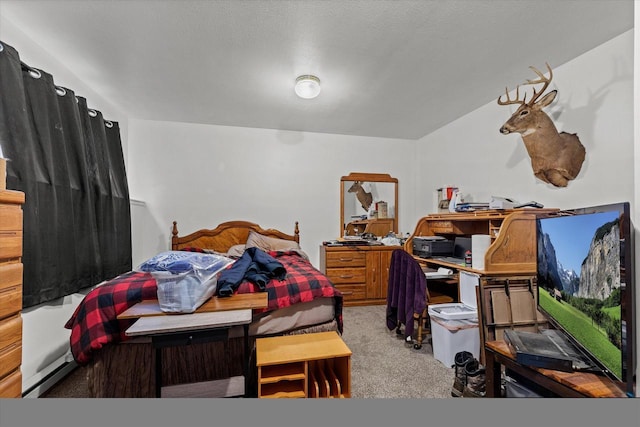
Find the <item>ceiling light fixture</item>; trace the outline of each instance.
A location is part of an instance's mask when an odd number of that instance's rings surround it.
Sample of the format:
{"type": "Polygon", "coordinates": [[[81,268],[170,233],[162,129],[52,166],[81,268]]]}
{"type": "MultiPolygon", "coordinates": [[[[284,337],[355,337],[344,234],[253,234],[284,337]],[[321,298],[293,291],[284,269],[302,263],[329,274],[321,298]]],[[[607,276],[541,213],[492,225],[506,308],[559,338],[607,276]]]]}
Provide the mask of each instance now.
{"type": "Polygon", "coordinates": [[[318,96],[321,90],[320,84],[320,80],[318,77],[311,75],[300,75],[296,80],[295,87],[295,91],[298,96],[305,99],[310,99],[314,98],[318,96]]]}

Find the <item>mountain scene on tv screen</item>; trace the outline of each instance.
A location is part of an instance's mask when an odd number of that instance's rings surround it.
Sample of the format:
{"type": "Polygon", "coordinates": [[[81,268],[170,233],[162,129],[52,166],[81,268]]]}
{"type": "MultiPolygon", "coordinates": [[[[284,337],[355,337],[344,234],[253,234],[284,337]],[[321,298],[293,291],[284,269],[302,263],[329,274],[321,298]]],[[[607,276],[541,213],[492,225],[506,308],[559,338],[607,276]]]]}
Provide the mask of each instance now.
{"type": "Polygon", "coordinates": [[[618,219],[604,224],[597,229],[589,245],[586,256],[582,262],[580,270],[576,271],[570,267],[563,267],[562,260],[557,257],[553,242],[547,233],[539,233],[538,245],[542,248],[539,252],[541,259],[538,265],[538,274],[546,279],[547,288],[555,288],[567,296],[604,301],[611,297],[620,288],[620,235],[618,219]]]}
{"type": "MultiPolygon", "coordinates": [[[[621,305],[620,250],[620,227],[618,218],[604,222],[601,216],[598,220],[594,214],[591,222],[599,220],[597,224],[590,224],[593,228],[581,243],[581,236],[588,229],[584,223],[581,228],[568,221],[553,223],[553,232],[547,233],[545,227],[552,228],[551,223],[538,224],[538,280],[540,305],[556,320],[590,350],[599,353],[598,357],[608,359],[607,366],[615,372],[619,372],[620,367],[621,329],[620,309],[621,305]],[[595,343],[605,338],[610,344],[595,343]],[[616,348],[606,349],[610,345],[616,348]],[[577,260],[570,257],[579,256],[577,260]]],[[[559,219],[569,220],[577,217],[559,219]]]]}

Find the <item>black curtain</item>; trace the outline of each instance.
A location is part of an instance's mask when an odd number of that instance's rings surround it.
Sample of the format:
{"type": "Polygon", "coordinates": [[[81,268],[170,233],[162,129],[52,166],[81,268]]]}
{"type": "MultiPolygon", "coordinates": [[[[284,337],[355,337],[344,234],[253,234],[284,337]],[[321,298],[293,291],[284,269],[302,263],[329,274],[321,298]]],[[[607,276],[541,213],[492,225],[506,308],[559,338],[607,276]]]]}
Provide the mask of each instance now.
{"type": "Polygon", "coordinates": [[[78,96],[70,89],[56,86],[50,74],[22,63],[16,50],[0,40],[0,147],[3,157],[7,158],[7,188],[25,192],[25,203],[23,207],[23,308],[37,305],[78,291],[131,270],[131,221],[128,187],[118,123],[104,119],[101,112],[88,108],[86,99],[78,96]]]}

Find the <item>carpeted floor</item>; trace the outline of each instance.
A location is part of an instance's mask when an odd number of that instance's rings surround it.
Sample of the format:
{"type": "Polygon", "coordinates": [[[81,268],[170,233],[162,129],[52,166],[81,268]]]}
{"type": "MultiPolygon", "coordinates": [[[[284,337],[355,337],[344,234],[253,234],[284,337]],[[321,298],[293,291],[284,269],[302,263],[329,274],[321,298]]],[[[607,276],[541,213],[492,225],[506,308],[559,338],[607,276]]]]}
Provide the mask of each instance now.
{"type": "MultiPolygon", "coordinates": [[[[405,343],[403,339],[397,336],[394,330],[388,330],[385,317],[386,305],[357,307],[345,307],[343,312],[344,324],[343,339],[352,352],[351,367],[352,398],[449,398],[454,376],[454,368],[447,367],[433,357],[432,349],[429,337],[425,340],[421,349],[417,350],[405,343]]],[[[42,396],[49,398],[85,398],[89,396],[83,368],[77,368],[42,396]]]]}

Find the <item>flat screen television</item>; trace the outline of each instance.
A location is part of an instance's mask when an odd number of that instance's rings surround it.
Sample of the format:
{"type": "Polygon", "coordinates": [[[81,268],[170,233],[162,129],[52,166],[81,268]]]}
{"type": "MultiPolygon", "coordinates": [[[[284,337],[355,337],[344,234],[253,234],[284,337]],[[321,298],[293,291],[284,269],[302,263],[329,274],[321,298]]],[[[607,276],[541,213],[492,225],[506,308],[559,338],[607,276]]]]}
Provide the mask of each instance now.
{"type": "Polygon", "coordinates": [[[618,383],[628,396],[635,397],[636,344],[634,335],[635,321],[633,224],[630,215],[630,206],[628,202],[560,211],[550,216],[537,219],[537,270],[538,308],[547,318],[552,326],[560,331],[598,367],[600,371],[618,383]]]}

